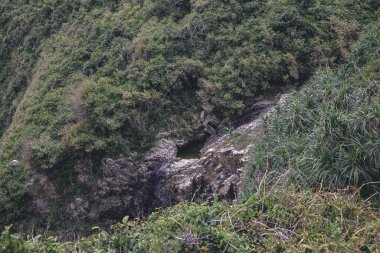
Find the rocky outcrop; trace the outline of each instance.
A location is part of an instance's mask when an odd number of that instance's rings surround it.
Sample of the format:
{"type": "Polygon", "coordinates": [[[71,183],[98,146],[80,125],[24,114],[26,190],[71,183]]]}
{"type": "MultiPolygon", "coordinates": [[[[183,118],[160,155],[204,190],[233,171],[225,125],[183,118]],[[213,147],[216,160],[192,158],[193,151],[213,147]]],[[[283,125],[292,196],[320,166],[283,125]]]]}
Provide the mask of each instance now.
{"type": "Polygon", "coordinates": [[[54,185],[49,179],[47,175],[40,173],[33,173],[29,182],[27,183],[31,186],[28,189],[28,195],[32,200],[28,209],[43,215],[51,213],[53,210],[53,204],[54,200],[58,195],[55,189],[54,185]]]}
{"type": "MultiPolygon", "coordinates": [[[[152,173],[146,170],[146,168],[137,166],[133,161],[120,155],[119,159],[112,159],[108,158],[103,160],[98,172],[100,175],[92,179],[95,183],[90,195],[86,197],[92,201],[89,205],[78,205],[78,198],[76,198],[68,205],[69,209],[69,218],[75,220],[86,218],[94,220],[99,220],[103,218],[110,219],[117,219],[127,214],[134,217],[141,216],[149,211],[148,209],[152,200],[152,173]],[[78,212],[83,214],[77,215],[78,212]],[[87,212],[83,212],[86,208],[87,212]],[[81,215],[87,215],[84,217],[81,215]]],[[[159,161],[163,158],[158,153],[153,158],[159,161]]],[[[78,180],[84,175],[78,174],[78,180]]]]}
{"type": "MultiPolygon", "coordinates": [[[[231,130],[217,133],[215,132],[209,139],[201,151],[200,159],[178,159],[172,162],[172,156],[158,168],[154,172],[155,178],[157,179],[154,192],[156,198],[162,206],[168,206],[183,201],[212,201],[216,195],[219,200],[224,200],[228,201],[236,198],[244,167],[248,159],[249,154],[257,140],[262,136],[261,127],[264,118],[270,116],[275,110],[276,103],[272,101],[266,100],[254,104],[248,111],[244,117],[235,122],[236,127],[231,130]]],[[[217,128],[214,124],[221,123],[215,118],[201,115],[204,119],[206,131],[210,121],[213,129],[217,128]]],[[[284,102],[288,94],[280,97],[277,104],[281,106],[284,102]]]]}
{"type": "Polygon", "coordinates": [[[154,162],[161,163],[173,161],[177,154],[177,147],[176,143],[172,140],[166,139],[160,139],[157,144],[146,154],[145,159],[146,162],[154,162]]]}
{"type": "MultiPolygon", "coordinates": [[[[159,140],[156,144],[145,156],[141,164],[136,164],[133,159],[121,156],[116,159],[107,158],[102,160],[99,166],[94,166],[90,159],[81,159],[74,168],[75,175],[74,179],[79,187],[85,187],[88,194],[80,196],[73,196],[67,201],[60,213],[65,219],[75,221],[86,220],[119,219],[127,214],[133,217],[145,216],[156,208],[170,206],[181,201],[193,201],[197,202],[212,201],[216,197],[222,201],[230,201],[236,198],[245,165],[248,159],[250,152],[262,134],[261,126],[263,119],[273,113],[275,109],[275,103],[271,101],[262,101],[252,106],[244,117],[239,120],[229,129],[221,130],[218,118],[202,113],[201,117],[205,131],[211,135],[202,149],[198,158],[194,159],[182,159],[177,156],[178,148],[182,143],[171,139],[170,131],[158,134],[159,140]],[[96,171],[92,171],[94,167],[98,167],[96,171]]],[[[36,174],[31,184],[35,186],[30,194],[33,198],[32,209],[41,214],[46,214],[52,211],[52,203],[57,195],[54,185],[46,175],[36,174]]],[[[282,104],[286,96],[282,96],[278,103],[282,104]]]]}

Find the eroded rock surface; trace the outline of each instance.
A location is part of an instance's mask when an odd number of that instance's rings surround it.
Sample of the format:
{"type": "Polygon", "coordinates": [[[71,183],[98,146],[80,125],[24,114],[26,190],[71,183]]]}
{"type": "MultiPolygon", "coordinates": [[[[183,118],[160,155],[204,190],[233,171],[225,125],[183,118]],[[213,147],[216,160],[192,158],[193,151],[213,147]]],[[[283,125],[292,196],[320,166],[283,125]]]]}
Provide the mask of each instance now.
{"type": "MultiPolygon", "coordinates": [[[[275,103],[271,101],[262,101],[252,106],[246,115],[235,123],[233,127],[224,131],[220,129],[220,122],[217,118],[203,114],[199,117],[203,120],[205,132],[212,134],[200,152],[200,157],[195,159],[182,159],[177,157],[179,141],[170,139],[170,132],[161,133],[157,136],[161,138],[151,150],[147,152],[141,164],[137,164],[131,159],[121,156],[116,159],[107,158],[102,160],[96,172],[90,159],[82,159],[74,168],[74,179],[78,187],[84,187],[88,193],[84,196],[72,196],[64,206],[60,213],[65,219],[75,221],[86,220],[119,219],[127,214],[133,217],[144,216],[159,207],[168,206],[184,201],[194,201],[198,202],[211,201],[217,196],[220,201],[229,201],[236,198],[244,167],[248,159],[250,152],[262,135],[261,125],[264,117],[270,116],[275,110],[275,103]]],[[[33,199],[31,209],[41,214],[49,214],[52,210],[52,204],[57,195],[54,185],[46,175],[36,174],[33,180],[30,195],[33,199]]],[[[283,95],[278,102],[281,106],[287,95],[283,95]]]]}
{"type": "MultiPolygon", "coordinates": [[[[197,159],[179,159],[173,160],[172,156],[162,160],[162,165],[154,169],[155,186],[153,191],[157,206],[169,206],[182,201],[212,201],[216,195],[220,200],[233,200],[237,195],[244,167],[248,159],[249,153],[258,139],[262,136],[261,127],[263,119],[271,115],[275,110],[276,103],[272,101],[261,101],[250,108],[250,113],[236,123],[238,126],[230,132],[226,132],[216,133],[210,137],[206,144],[201,151],[201,156],[197,159]]],[[[289,95],[284,95],[279,99],[278,104],[282,105],[285,99],[289,95]]],[[[219,122],[215,119],[204,120],[213,123],[219,122]]],[[[162,146],[162,142],[167,142],[167,140],[161,142],[152,150],[157,150],[157,146],[162,146]]],[[[176,152],[168,152],[168,154],[172,154],[176,152]]],[[[209,125],[206,123],[205,127],[209,125]]]]}

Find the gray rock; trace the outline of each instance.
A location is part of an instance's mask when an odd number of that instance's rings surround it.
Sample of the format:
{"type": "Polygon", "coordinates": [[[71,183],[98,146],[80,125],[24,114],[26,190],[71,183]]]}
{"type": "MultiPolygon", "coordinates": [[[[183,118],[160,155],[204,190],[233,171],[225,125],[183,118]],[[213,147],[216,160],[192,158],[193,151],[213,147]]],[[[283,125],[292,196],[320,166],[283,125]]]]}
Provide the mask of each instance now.
{"type": "MultiPolygon", "coordinates": [[[[234,128],[232,134],[217,133],[219,120],[213,116],[203,112],[200,116],[207,131],[212,135],[202,149],[200,157],[196,159],[184,159],[176,158],[180,141],[169,139],[171,135],[169,132],[162,132],[156,137],[163,138],[145,155],[143,164],[138,165],[128,158],[121,156],[116,159],[107,158],[102,160],[99,167],[95,167],[91,157],[83,157],[74,167],[73,177],[77,184],[87,189],[87,196],[74,197],[63,206],[61,216],[70,220],[77,221],[88,219],[97,220],[104,218],[117,220],[126,215],[133,217],[144,216],[158,207],[169,206],[184,201],[193,201],[197,202],[212,201],[216,195],[221,201],[231,201],[238,195],[240,183],[249,154],[255,143],[237,140],[231,142],[230,137],[235,135],[243,137],[258,133],[264,118],[269,116],[276,110],[271,101],[265,101],[254,105],[255,111],[259,115],[251,114],[248,122],[234,128]]],[[[54,186],[54,179],[38,173],[32,173],[28,195],[31,199],[31,213],[47,214],[52,212],[54,200],[57,196],[54,186]]],[[[279,107],[284,103],[286,96],[282,96],[278,103],[279,107]]],[[[9,166],[18,166],[19,162],[15,160],[9,166]]]]}
{"type": "Polygon", "coordinates": [[[109,158],[103,160],[100,170],[104,176],[97,180],[97,192],[99,196],[114,195],[118,195],[124,192],[128,192],[128,189],[138,184],[138,172],[136,166],[130,161],[124,158],[120,158],[116,160],[110,159],[109,158]]]}
{"type": "Polygon", "coordinates": [[[205,132],[206,132],[212,136],[216,134],[217,132],[216,131],[212,126],[208,125],[205,127],[205,132]]]}
{"type": "Polygon", "coordinates": [[[13,168],[20,166],[21,163],[17,160],[12,160],[9,165],[10,166],[13,168]]]}
{"type": "Polygon", "coordinates": [[[202,111],[200,115],[200,121],[203,122],[205,121],[205,117],[206,113],[205,111],[202,111]]]}
{"type": "Polygon", "coordinates": [[[89,211],[90,211],[89,206],[90,208],[89,202],[81,198],[77,197],[73,201],[65,206],[64,209],[68,215],[68,218],[72,220],[81,220],[88,217],[89,211]]]}
{"type": "MultiPolygon", "coordinates": [[[[217,134],[215,127],[220,123],[218,119],[211,115],[201,114],[201,119],[207,131],[211,136],[204,147],[201,151],[201,157],[198,159],[181,159],[177,160],[167,159],[158,167],[154,168],[156,181],[154,193],[158,206],[168,206],[183,201],[195,201],[199,202],[211,200],[216,196],[223,201],[229,201],[237,197],[242,174],[249,156],[249,151],[254,147],[254,143],[246,142],[242,142],[236,143],[228,141],[231,135],[227,134],[217,134]]],[[[248,122],[233,130],[233,132],[241,136],[247,136],[259,133],[264,117],[270,116],[275,110],[275,102],[266,100],[254,105],[248,122]]],[[[283,104],[287,96],[286,94],[279,99],[279,107],[283,104]]],[[[156,151],[153,153],[160,153],[156,151]]]]}
{"type": "Polygon", "coordinates": [[[203,122],[203,126],[205,126],[205,127],[209,125],[214,126],[212,127],[216,127],[220,124],[220,120],[215,116],[216,115],[208,114],[205,118],[203,122]]]}
{"type": "Polygon", "coordinates": [[[157,161],[162,162],[174,160],[177,154],[177,148],[176,144],[173,140],[165,139],[161,139],[147,154],[145,157],[145,161],[157,161]]]}
{"type": "Polygon", "coordinates": [[[163,131],[165,132],[159,132],[156,136],[156,138],[160,140],[161,139],[165,139],[169,138],[172,134],[172,133],[168,131],[163,131]]]}

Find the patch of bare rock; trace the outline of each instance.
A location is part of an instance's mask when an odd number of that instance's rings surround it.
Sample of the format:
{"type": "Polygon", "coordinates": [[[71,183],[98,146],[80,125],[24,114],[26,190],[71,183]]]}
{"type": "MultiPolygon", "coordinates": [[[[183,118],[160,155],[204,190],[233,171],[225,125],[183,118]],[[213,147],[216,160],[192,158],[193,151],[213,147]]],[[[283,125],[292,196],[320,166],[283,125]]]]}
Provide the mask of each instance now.
{"type": "MultiPolygon", "coordinates": [[[[182,142],[170,138],[170,133],[160,133],[158,143],[146,154],[143,163],[137,164],[130,158],[121,156],[116,159],[107,158],[102,160],[99,169],[94,173],[90,162],[84,160],[78,163],[75,169],[75,180],[79,187],[84,187],[88,189],[89,194],[85,196],[75,196],[64,205],[61,214],[65,219],[76,221],[86,220],[117,219],[127,214],[134,217],[144,216],[159,207],[166,207],[184,201],[206,202],[211,201],[216,197],[222,201],[231,201],[237,197],[240,183],[249,154],[255,143],[250,138],[256,135],[261,136],[260,127],[264,118],[270,116],[275,110],[276,103],[272,101],[262,101],[252,106],[247,115],[235,123],[235,127],[228,132],[217,130],[217,119],[204,113],[200,116],[204,124],[205,130],[211,135],[200,152],[200,157],[192,159],[182,159],[177,156],[178,149],[182,142]]],[[[53,199],[57,194],[53,185],[46,176],[36,174],[31,183],[32,187],[29,195],[33,199],[31,209],[38,213],[43,214],[51,212],[53,199]]],[[[281,105],[288,95],[283,95],[277,103],[281,105]]]]}

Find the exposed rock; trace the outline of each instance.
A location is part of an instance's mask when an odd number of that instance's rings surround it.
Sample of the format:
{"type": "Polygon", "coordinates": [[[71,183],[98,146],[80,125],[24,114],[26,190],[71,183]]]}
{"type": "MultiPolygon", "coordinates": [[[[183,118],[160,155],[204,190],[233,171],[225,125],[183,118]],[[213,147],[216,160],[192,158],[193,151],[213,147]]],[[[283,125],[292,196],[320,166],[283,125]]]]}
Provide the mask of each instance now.
{"type": "MultiPolygon", "coordinates": [[[[155,168],[155,176],[156,182],[154,193],[159,204],[155,205],[169,206],[182,201],[200,201],[211,200],[216,196],[221,200],[233,200],[237,195],[241,177],[250,152],[254,145],[249,137],[256,135],[261,135],[261,127],[264,117],[270,116],[275,110],[274,101],[264,101],[254,104],[250,110],[250,115],[243,119],[245,123],[240,125],[229,134],[217,134],[215,129],[211,125],[221,123],[217,119],[203,113],[201,115],[201,119],[204,118],[203,125],[210,129],[211,136],[201,151],[201,157],[198,159],[182,159],[175,161],[170,159],[163,162],[161,167],[155,168]],[[230,139],[235,135],[242,136],[242,141],[235,141],[230,139]]],[[[283,95],[278,102],[281,107],[287,95],[283,95]]]]}
{"type": "Polygon", "coordinates": [[[100,171],[102,173],[102,177],[97,180],[97,187],[93,194],[93,198],[99,203],[93,206],[91,214],[93,217],[106,216],[112,217],[128,213],[132,215],[144,210],[145,203],[150,196],[148,192],[150,187],[149,180],[146,180],[146,176],[150,173],[144,173],[144,171],[139,169],[133,162],[121,156],[118,160],[108,159],[104,159],[101,166],[100,171]]]}
{"type": "Polygon", "coordinates": [[[102,197],[109,195],[117,195],[123,192],[134,191],[133,187],[138,183],[138,178],[137,169],[133,163],[124,158],[120,158],[117,160],[109,159],[105,159],[102,163],[100,170],[104,176],[97,181],[97,188],[98,186],[97,194],[102,197]]]}
{"type": "MultiPolygon", "coordinates": [[[[88,219],[99,220],[103,218],[110,219],[119,219],[127,214],[133,217],[144,216],[158,207],[169,206],[182,201],[194,201],[199,202],[212,201],[216,195],[220,201],[229,201],[235,199],[238,194],[240,182],[250,151],[254,148],[255,138],[260,137],[263,118],[272,114],[275,110],[272,101],[263,101],[254,105],[251,109],[250,115],[240,121],[237,127],[228,133],[217,131],[220,121],[213,116],[202,113],[203,124],[211,136],[201,150],[199,159],[181,159],[177,157],[179,142],[168,138],[172,135],[168,132],[162,132],[157,136],[163,138],[145,155],[144,162],[139,165],[135,164],[132,159],[121,156],[116,159],[107,158],[100,161],[97,171],[93,171],[93,161],[89,158],[84,158],[75,166],[73,179],[82,187],[86,187],[88,195],[77,197],[65,204],[61,215],[65,218],[75,221],[88,219]],[[239,124],[247,120],[244,124],[239,124]]],[[[46,175],[34,174],[30,183],[33,187],[29,193],[32,199],[32,210],[41,214],[51,213],[53,200],[57,195],[53,186],[46,175]]],[[[279,104],[283,103],[285,95],[279,100],[279,104]]]]}
{"type": "Polygon", "coordinates": [[[205,111],[202,111],[200,115],[200,121],[203,122],[205,121],[205,117],[206,113],[205,111]]]}
{"type": "Polygon", "coordinates": [[[263,100],[254,104],[244,112],[243,116],[234,122],[234,127],[237,128],[246,124],[254,122],[261,115],[262,115],[272,108],[274,108],[275,102],[270,100],[263,100]]]}
{"type": "Polygon", "coordinates": [[[220,123],[220,121],[215,115],[209,114],[208,114],[205,118],[203,114],[204,121],[202,123],[204,127],[205,125],[205,127],[209,125],[213,127],[217,127],[220,123]]]}
{"type": "Polygon", "coordinates": [[[33,173],[29,182],[28,183],[30,187],[28,187],[28,194],[29,198],[32,199],[30,208],[29,209],[30,212],[36,212],[42,214],[47,214],[52,212],[53,208],[53,203],[54,199],[58,196],[55,189],[54,184],[50,181],[46,175],[38,173],[33,173]]]}
{"type": "MultiPolygon", "coordinates": [[[[212,201],[216,195],[221,201],[228,201],[236,198],[242,174],[249,155],[249,151],[253,148],[253,144],[248,137],[257,134],[261,134],[260,129],[263,119],[275,111],[272,101],[265,101],[255,104],[252,108],[253,119],[233,130],[232,134],[218,134],[212,125],[220,123],[217,119],[204,113],[200,116],[204,121],[205,126],[213,129],[212,136],[202,150],[200,158],[196,159],[182,159],[176,158],[177,148],[175,141],[167,139],[162,139],[146,154],[144,163],[137,168],[131,161],[106,159],[101,166],[105,178],[98,180],[98,195],[102,197],[101,212],[105,213],[115,209],[124,210],[129,210],[129,214],[138,211],[148,211],[161,206],[170,206],[181,201],[212,201]],[[235,134],[243,136],[244,141],[238,141],[238,145],[229,139],[235,134]]],[[[285,96],[278,101],[283,102],[285,96]]],[[[166,137],[169,135],[161,135],[166,137]]]]}
{"type": "Polygon", "coordinates": [[[169,206],[182,201],[188,200],[192,200],[193,196],[199,188],[202,188],[202,185],[197,185],[196,179],[200,174],[199,172],[203,171],[203,167],[198,163],[198,159],[190,159],[186,160],[182,159],[173,163],[166,163],[154,173],[157,179],[157,184],[156,184],[154,193],[158,200],[159,200],[159,204],[155,205],[169,206]]]}
{"type": "Polygon", "coordinates": [[[163,131],[165,132],[161,132],[156,135],[156,138],[160,140],[161,139],[165,139],[169,138],[172,134],[172,133],[168,131],[163,131]]]}
{"type": "Polygon", "coordinates": [[[9,165],[10,166],[13,168],[18,167],[20,164],[21,163],[17,160],[12,160],[9,165]]]}
{"type": "Polygon", "coordinates": [[[174,160],[177,154],[177,147],[174,141],[172,140],[165,139],[161,139],[147,154],[145,158],[146,161],[155,161],[162,162],[174,160]]]}
{"type": "Polygon", "coordinates": [[[173,139],[173,141],[176,145],[178,147],[182,147],[188,144],[188,140],[182,139],[173,139]]]}
{"type": "Polygon", "coordinates": [[[206,132],[212,136],[216,134],[216,131],[212,126],[208,125],[205,127],[205,132],[206,132]]]}
{"type": "Polygon", "coordinates": [[[65,210],[68,215],[69,213],[70,219],[76,220],[80,220],[83,219],[87,217],[89,212],[89,202],[81,198],[77,197],[69,204],[64,207],[65,210]]]}

